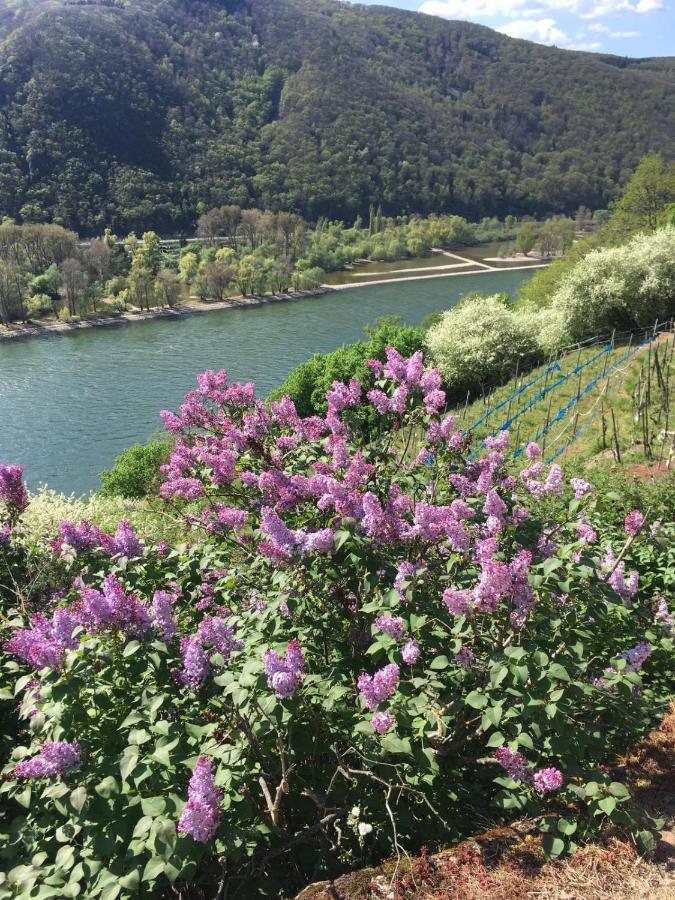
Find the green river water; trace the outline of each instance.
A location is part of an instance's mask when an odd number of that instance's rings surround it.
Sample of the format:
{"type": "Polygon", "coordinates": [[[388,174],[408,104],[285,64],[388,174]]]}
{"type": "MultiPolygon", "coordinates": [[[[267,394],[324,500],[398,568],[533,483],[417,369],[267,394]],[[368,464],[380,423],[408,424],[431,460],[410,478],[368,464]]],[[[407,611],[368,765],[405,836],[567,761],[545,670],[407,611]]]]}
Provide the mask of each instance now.
{"type": "Polygon", "coordinates": [[[325,352],[361,338],[364,326],[381,316],[394,314],[414,325],[430,312],[449,308],[469,291],[514,293],[520,283],[532,275],[528,271],[498,272],[356,288],[290,302],[204,313],[177,320],[156,320],[0,343],[0,463],[21,463],[31,489],[43,483],[64,492],[80,494],[98,487],[98,473],[109,466],[117,454],[133,443],[144,441],[161,426],[159,410],[177,408],[185,393],[195,385],[195,373],[208,368],[226,368],[233,380],[255,381],[261,397],[281,382],[290,370],[316,352],[325,352]]]}

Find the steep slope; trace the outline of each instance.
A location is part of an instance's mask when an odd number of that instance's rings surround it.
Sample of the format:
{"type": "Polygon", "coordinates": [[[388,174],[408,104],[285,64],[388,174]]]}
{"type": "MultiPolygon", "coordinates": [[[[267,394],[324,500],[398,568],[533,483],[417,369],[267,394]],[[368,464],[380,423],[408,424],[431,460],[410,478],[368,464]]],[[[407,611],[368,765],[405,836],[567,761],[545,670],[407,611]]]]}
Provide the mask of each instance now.
{"type": "Polygon", "coordinates": [[[634,61],[559,50],[512,39],[479,26],[378,7],[349,6],[332,0],[109,0],[83,3],[37,0],[23,6],[4,0],[0,21],[0,122],[0,212],[27,220],[50,218],[87,232],[110,222],[116,227],[189,227],[198,211],[224,202],[294,209],[308,216],[352,217],[381,202],[386,212],[455,211],[475,218],[481,215],[572,210],[579,204],[604,206],[643,154],[652,148],[667,151],[674,138],[673,68],[669,60],[634,61]]]}

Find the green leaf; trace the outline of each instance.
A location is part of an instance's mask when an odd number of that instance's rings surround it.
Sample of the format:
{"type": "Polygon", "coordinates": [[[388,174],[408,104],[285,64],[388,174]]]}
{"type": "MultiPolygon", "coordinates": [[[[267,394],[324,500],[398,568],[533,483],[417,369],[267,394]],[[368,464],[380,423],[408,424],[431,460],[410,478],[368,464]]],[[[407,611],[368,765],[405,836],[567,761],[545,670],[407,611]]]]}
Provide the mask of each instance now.
{"type": "Polygon", "coordinates": [[[553,663],[549,668],[547,673],[549,677],[561,681],[570,682],[571,680],[567,670],[560,663],[553,663]]]}
{"type": "Polygon", "coordinates": [[[577,829],[577,823],[572,820],[562,818],[558,820],[557,826],[558,830],[564,835],[568,836],[574,833],[577,829]]]}
{"type": "Polygon", "coordinates": [[[165,868],[167,864],[165,860],[161,857],[153,857],[147,863],[143,872],[142,878],[143,882],[155,880],[159,875],[164,873],[165,868]]]}
{"type": "Polygon", "coordinates": [[[139,756],[137,748],[134,747],[125,749],[120,762],[120,775],[123,780],[126,780],[128,776],[135,768],[138,762],[139,756]]]}
{"type": "Polygon", "coordinates": [[[489,748],[494,748],[502,746],[505,742],[504,735],[500,732],[494,732],[490,737],[488,741],[486,746],[489,748]]]}
{"type": "Polygon", "coordinates": [[[69,801],[74,810],[78,813],[82,811],[87,799],[87,792],[85,786],[80,786],[71,791],[69,801]]]}
{"type": "Polygon", "coordinates": [[[465,697],[465,704],[477,710],[484,709],[488,703],[487,697],[483,694],[477,691],[472,691],[465,697]]]}
{"type": "Polygon", "coordinates": [[[499,686],[508,674],[508,666],[499,663],[490,670],[490,681],[494,688],[495,687],[499,686]]]}
{"type": "Polygon", "coordinates": [[[608,789],[611,795],[619,799],[627,799],[631,796],[628,790],[622,783],[616,782],[612,782],[608,789]]]}
{"type": "Polygon", "coordinates": [[[137,652],[141,648],[141,643],[136,640],[131,640],[125,647],[123,651],[123,657],[127,657],[131,656],[137,652]]]}
{"type": "Polygon", "coordinates": [[[166,808],[166,802],[164,797],[160,796],[144,798],[141,801],[141,807],[143,815],[156,817],[162,814],[166,808]]]}
{"type": "Polygon", "coordinates": [[[616,800],[612,797],[605,797],[598,801],[598,806],[605,814],[610,815],[615,810],[616,806],[616,800]]]}
{"type": "Polygon", "coordinates": [[[429,667],[432,670],[442,670],[447,668],[450,664],[447,656],[441,655],[434,658],[431,663],[429,667]]]}
{"type": "Polygon", "coordinates": [[[410,742],[408,739],[402,739],[392,734],[385,734],[381,741],[382,746],[387,752],[397,754],[412,754],[412,750],[410,742]]]}
{"type": "Polygon", "coordinates": [[[140,874],[138,870],[133,870],[132,872],[120,878],[119,883],[126,890],[136,892],[140,882],[140,874]]]}
{"type": "Polygon", "coordinates": [[[102,780],[95,788],[95,790],[102,798],[107,799],[120,792],[120,787],[116,779],[111,776],[109,776],[102,780]]]}
{"type": "Polygon", "coordinates": [[[554,859],[560,856],[565,851],[565,842],[562,838],[554,836],[553,834],[545,834],[543,840],[543,845],[544,851],[548,857],[554,859]]]}
{"type": "Polygon", "coordinates": [[[647,853],[652,853],[656,848],[656,841],[654,835],[649,830],[640,830],[637,835],[637,841],[641,848],[647,853]]]}

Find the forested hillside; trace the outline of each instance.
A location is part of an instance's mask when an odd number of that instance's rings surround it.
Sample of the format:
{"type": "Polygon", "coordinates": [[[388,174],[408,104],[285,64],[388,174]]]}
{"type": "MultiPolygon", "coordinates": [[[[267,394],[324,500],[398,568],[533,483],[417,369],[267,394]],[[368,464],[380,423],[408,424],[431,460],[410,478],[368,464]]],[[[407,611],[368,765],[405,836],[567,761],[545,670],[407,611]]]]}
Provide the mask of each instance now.
{"type": "Polygon", "coordinates": [[[671,147],[675,117],[675,78],[670,60],[626,60],[555,49],[509,38],[482,27],[379,7],[348,6],[332,0],[110,0],[78,3],[38,0],[20,4],[3,0],[0,16],[0,213],[25,221],[53,220],[87,234],[103,227],[169,230],[191,227],[200,211],[224,204],[294,210],[311,219],[324,215],[349,219],[381,203],[385,213],[452,211],[476,219],[487,214],[539,214],[606,205],[646,151],[671,147]]]}

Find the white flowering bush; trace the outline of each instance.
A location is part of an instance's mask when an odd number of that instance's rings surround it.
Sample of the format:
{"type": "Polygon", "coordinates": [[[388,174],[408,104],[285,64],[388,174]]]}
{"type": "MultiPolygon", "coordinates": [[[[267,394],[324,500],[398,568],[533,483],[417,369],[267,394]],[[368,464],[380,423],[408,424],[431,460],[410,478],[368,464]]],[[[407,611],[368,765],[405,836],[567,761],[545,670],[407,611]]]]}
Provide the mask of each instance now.
{"type": "MultiPolygon", "coordinates": [[[[420,844],[448,842],[474,829],[476,812],[495,818],[521,813],[538,819],[550,856],[570,851],[611,819],[649,847],[653,823],[633,807],[627,792],[600,768],[654,723],[672,686],[673,619],[666,598],[642,587],[636,559],[644,542],[662,540],[644,513],[632,510],[621,529],[604,534],[593,523],[600,498],[582,478],[566,486],[559,466],[546,467],[531,444],[526,468],[516,477],[505,467],[506,432],[491,439],[475,461],[467,462],[470,441],[441,410],[446,402],[439,373],[389,350],[386,364],[372,361],[368,383],[333,384],[325,416],[301,418],[287,397],[267,405],[255,400],[253,385],[228,384],[226,373],[205,372],[177,414],[162,414],[176,441],[161,490],[168,509],[186,523],[183,543],[144,543],[126,520],[109,532],[88,521],[63,521],[48,550],[69,575],[64,589],[42,596],[33,611],[3,587],[4,709],[18,709],[18,737],[3,761],[0,892],[5,896],[76,897],[164,896],[172,889],[213,897],[235,889],[243,896],[286,896],[315,876],[420,844]],[[547,498],[566,496],[557,516],[543,514],[547,498]],[[374,409],[381,427],[365,433],[374,409]]],[[[16,466],[0,467],[1,560],[23,552],[19,521],[27,501],[16,466]]]]}
{"type": "Polygon", "coordinates": [[[458,305],[444,313],[440,322],[427,332],[427,346],[434,363],[442,373],[443,382],[451,397],[462,399],[469,390],[473,396],[511,377],[517,368],[524,370],[535,362],[539,353],[534,332],[513,313],[502,295],[485,296],[471,295],[458,305]]]}
{"type": "Polygon", "coordinates": [[[656,320],[663,321],[675,316],[675,227],[669,226],[649,235],[639,234],[623,246],[593,251],[581,260],[564,278],[559,288],[552,296],[550,307],[563,322],[568,341],[577,341],[594,334],[608,333],[613,329],[626,330],[650,327],[656,320]]]}

